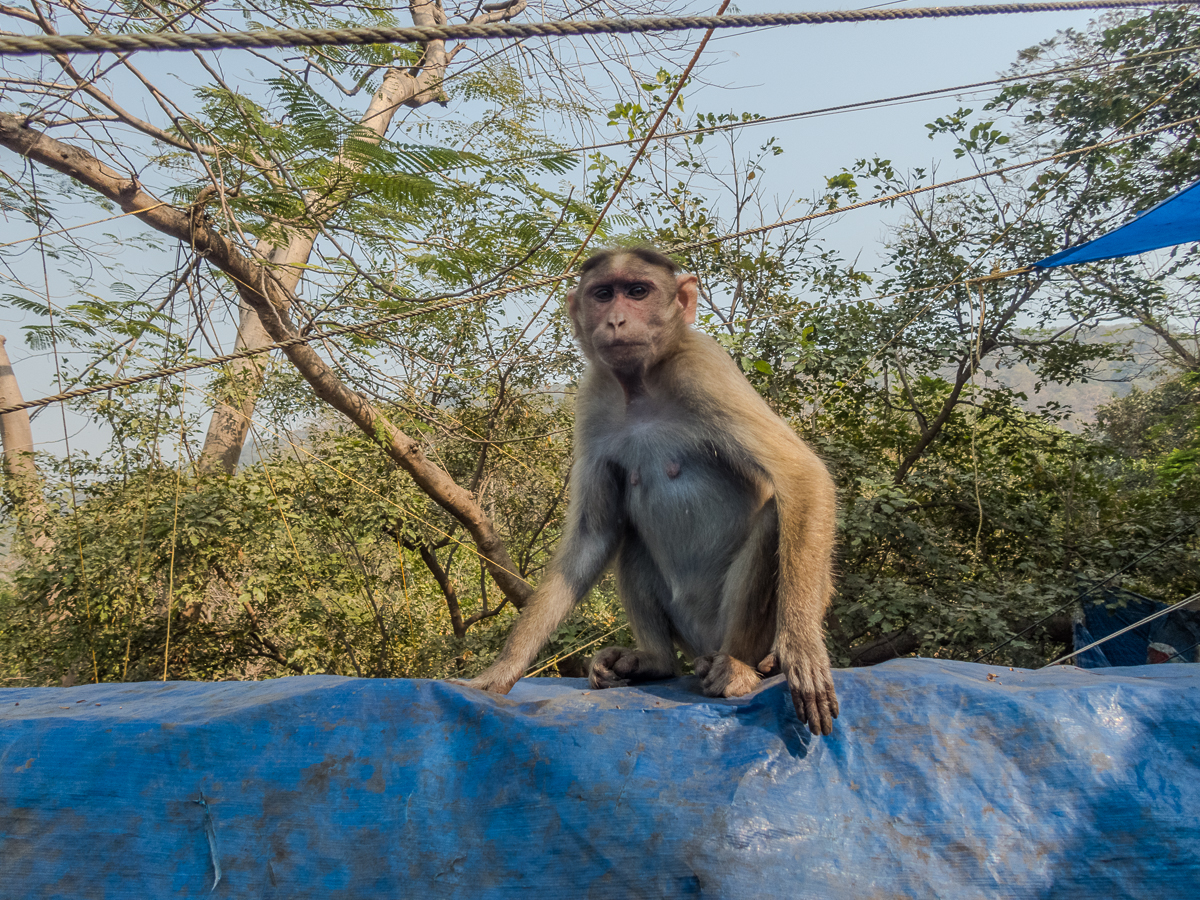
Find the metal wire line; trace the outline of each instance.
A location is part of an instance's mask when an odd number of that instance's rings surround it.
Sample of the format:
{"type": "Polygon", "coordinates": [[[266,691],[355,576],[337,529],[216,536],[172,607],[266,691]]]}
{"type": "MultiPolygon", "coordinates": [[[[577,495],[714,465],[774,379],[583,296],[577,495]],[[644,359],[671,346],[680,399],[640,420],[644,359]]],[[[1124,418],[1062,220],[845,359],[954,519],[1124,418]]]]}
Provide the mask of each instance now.
{"type": "MultiPolygon", "coordinates": [[[[992,86],[1020,81],[1027,81],[1089,69],[1120,66],[1131,61],[1188,52],[1200,48],[1200,43],[1183,47],[1135,55],[1119,60],[1110,60],[1056,68],[1034,73],[1006,76],[994,79],[851,103],[796,112],[703,126],[653,135],[651,140],[658,141],[701,134],[706,135],[748,127],[878,107],[992,86]]],[[[552,151],[501,158],[493,163],[499,165],[548,158],[556,155],[582,153],[637,144],[642,138],[633,138],[573,147],[552,151]]],[[[440,173],[451,168],[435,170],[440,173]]]]}
{"type": "MultiPolygon", "coordinates": [[[[221,364],[315,341],[351,334],[362,333],[422,315],[446,310],[527,290],[553,285],[574,277],[571,271],[528,282],[461,297],[445,299],[435,298],[416,309],[395,313],[365,322],[341,326],[305,335],[299,335],[262,346],[153,371],[84,388],[76,389],[0,408],[0,415],[91,395],[221,364]]],[[[1194,116],[1095,144],[920,187],[706,239],[668,248],[668,252],[684,253],[721,243],[850,211],[890,202],[927,192],[1074,156],[1200,121],[1200,116],[1194,116]]],[[[1019,269],[1007,274],[1015,274],[1028,269],[1019,269]]]]}
{"type": "Polygon", "coordinates": [[[1065,655],[1041,667],[1044,669],[1061,663],[1109,641],[1154,620],[1162,617],[1174,610],[1184,606],[1200,598],[1200,593],[1196,593],[1163,609],[1156,612],[1103,638],[1065,655]]]}
{"type": "Polygon", "coordinates": [[[630,34],[716,28],[747,28],[1021,14],[1041,12],[1084,11],[1188,5],[1177,0],[1066,0],[1062,2],[1008,3],[985,5],[801,12],[724,16],[688,16],[598,19],[590,20],[399,27],[364,27],[329,29],[290,29],[203,33],[163,32],[72,35],[0,35],[0,56],[45,55],[73,53],[131,52],[142,50],[168,51],[316,46],[342,46],[478,39],[578,36],[596,34],[630,34]]]}

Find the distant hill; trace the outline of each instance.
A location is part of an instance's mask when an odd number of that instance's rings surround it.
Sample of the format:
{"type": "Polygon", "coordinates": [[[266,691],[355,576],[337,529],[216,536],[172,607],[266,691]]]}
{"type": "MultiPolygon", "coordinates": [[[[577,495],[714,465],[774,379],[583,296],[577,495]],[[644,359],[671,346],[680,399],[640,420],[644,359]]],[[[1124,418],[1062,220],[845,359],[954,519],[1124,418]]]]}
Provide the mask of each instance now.
{"type": "Polygon", "coordinates": [[[1159,350],[1160,339],[1143,326],[1101,326],[1086,333],[1081,338],[1087,343],[1129,343],[1133,361],[1121,363],[1102,363],[1089,379],[1068,384],[1043,384],[1039,393],[1035,391],[1038,379],[1034,371],[1023,362],[1004,361],[1001,365],[992,367],[992,380],[1028,395],[1026,407],[1031,410],[1053,401],[1069,407],[1073,414],[1070,421],[1062,423],[1070,430],[1078,430],[1094,422],[1097,411],[1115,397],[1126,396],[1134,386],[1144,390],[1151,388],[1163,380],[1170,370],[1159,350]]]}

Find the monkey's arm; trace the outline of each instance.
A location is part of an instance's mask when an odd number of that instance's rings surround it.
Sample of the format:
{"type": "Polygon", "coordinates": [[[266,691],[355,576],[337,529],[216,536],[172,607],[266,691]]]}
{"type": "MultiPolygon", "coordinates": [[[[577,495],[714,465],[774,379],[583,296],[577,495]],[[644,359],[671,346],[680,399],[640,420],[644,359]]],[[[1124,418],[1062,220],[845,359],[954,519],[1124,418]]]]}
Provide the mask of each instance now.
{"type": "Polygon", "coordinates": [[[520,679],[550,636],[598,579],[616,552],[622,528],[620,484],[617,474],[601,461],[585,459],[577,462],[571,474],[571,494],[564,534],[554,554],[545,577],[519,617],[503,649],[492,665],[477,677],[465,682],[472,687],[504,694],[520,679]]]}
{"type": "Polygon", "coordinates": [[[735,439],[755,451],[748,456],[763,473],[773,495],[778,524],[778,561],[775,640],[772,653],[758,664],[760,673],[773,674],[777,666],[786,676],[798,719],[814,734],[829,735],[839,711],[823,629],[825,614],[833,594],[833,562],[836,521],[836,488],[826,468],[813,451],[793,434],[782,421],[770,414],[772,422],[762,418],[733,429],[735,439]]]}
{"type": "Polygon", "coordinates": [[[797,715],[813,734],[829,735],[839,711],[823,630],[824,617],[833,593],[833,551],[836,514],[836,495],[832,480],[821,462],[805,447],[812,460],[785,463],[772,473],[780,522],[778,616],[775,650],[776,659],[786,676],[797,715]]]}

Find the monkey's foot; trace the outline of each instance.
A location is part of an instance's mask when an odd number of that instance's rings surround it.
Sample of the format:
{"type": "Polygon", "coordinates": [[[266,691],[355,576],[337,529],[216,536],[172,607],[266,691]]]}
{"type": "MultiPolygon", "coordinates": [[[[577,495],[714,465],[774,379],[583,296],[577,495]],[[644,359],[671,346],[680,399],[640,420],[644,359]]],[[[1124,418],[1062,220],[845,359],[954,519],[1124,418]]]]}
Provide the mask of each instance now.
{"type": "Polygon", "coordinates": [[[792,651],[780,654],[782,668],[785,673],[797,716],[802,724],[806,724],[813,735],[829,735],[832,731],[832,720],[838,717],[839,706],[834,687],[827,652],[822,644],[809,651],[792,651]]]}
{"type": "Polygon", "coordinates": [[[765,678],[780,674],[782,670],[776,654],[773,650],[758,664],[756,668],[760,675],[765,678]]]}
{"type": "Polygon", "coordinates": [[[705,696],[730,698],[744,695],[758,686],[761,676],[753,667],[731,656],[724,654],[714,654],[696,658],[694,662],[695,673],[702,678],[702,689],[705,696]]]}
{"type": "Polygon", "coordinates": [[[611,647],[603,649],[593,657],[589,672],[589,684],[594,689],[600,689],[624,686],[637,682],[671,677],[674,673],[673,664],[657,658],[644,651],[623,647],[611,647]]]}
{"type": "Polygon", "coordinates": [[[460,684],[477,689],[500,694],[507,694],[522,675],[519,671],[514,675],[510,670],[494,665],[472,679],[448,679],[453,683],[460,684]]]}

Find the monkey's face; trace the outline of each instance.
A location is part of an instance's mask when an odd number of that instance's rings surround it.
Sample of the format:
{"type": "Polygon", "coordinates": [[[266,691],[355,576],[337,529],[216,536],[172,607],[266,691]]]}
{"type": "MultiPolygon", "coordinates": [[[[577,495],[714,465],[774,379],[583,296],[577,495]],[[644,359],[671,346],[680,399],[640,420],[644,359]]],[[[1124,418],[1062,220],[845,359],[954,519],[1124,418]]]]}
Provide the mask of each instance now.
{"type": "Polygon", "coordinates": [[[619,255],[586,273],[577,288],[568,294],[568,307],[577,336],[586,355],[591,359],[607,366],[619,376],[645,372],[677,344],[682,330],[696,319],[697,280],[693,275],[673,276],[670,272],[630,255],[619,255]]]}

